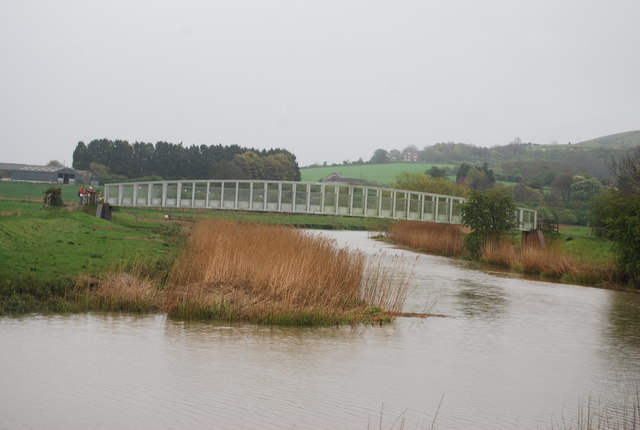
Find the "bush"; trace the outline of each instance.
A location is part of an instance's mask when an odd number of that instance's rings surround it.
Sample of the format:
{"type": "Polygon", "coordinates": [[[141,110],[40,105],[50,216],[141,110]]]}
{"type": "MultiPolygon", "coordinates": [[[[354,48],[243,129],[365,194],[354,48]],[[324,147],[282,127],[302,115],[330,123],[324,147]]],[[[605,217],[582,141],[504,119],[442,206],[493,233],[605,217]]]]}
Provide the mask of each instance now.
{"type": "Polygon", "coordinates": [[[45,206],[49,206],[60,207],[65,206],[61,196],[61,188],[51,187],[44,192],[43,202],[45,206]]]}
{"type": "Polygon", "coordinates": [[[470,227],[473,231],[465,237],[465,245],[474,256],[479,257],[485,244],[489,242],[495,242],[497,243],[515,227],[515,220],[514,216],[515,208],[512,198],[501,189],[497,188],[492,188],[488,192],[484,193],[472,191],[471,196],[462,206],[462,225],[470,227]]]}

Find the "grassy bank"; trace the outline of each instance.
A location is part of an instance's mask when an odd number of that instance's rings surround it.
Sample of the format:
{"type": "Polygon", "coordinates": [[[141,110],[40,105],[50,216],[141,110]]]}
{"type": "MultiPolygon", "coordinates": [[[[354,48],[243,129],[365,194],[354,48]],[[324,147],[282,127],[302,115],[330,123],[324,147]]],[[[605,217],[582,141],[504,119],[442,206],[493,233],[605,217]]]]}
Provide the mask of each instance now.
{"type": "MultiPolygon", "coordinates": [[[[522,246],[520,235],[516,234],[510,239],[497,243],[489,243],[484,248],[479,262],[490,266],[503,268],[548,280],[609,288],[622,288],[616,282],[616,269],[610,241],[590,236],[587,229],[576,227],[560,229],[559,234],[553,233],[545,234],[545,248],[530,246],[522,246]]],[[[394,223],[389,229],[388,238],[395,243],[425,252],[457,257],[470,258],[464,247],[464,236],[468,231],[460,226],[441,224],[403,221],[394,223]]]]}
{"type": "Polygon", "coordinates": [[[40,202],[0,199],[0,310],[0,314],[56,311],[113,310],[144,312],[166,312],[175,317],[243,320],[264,323],[291,324],[324,324],[388,320],[399,310],[388,294],[404,281],[388,282],[389,275],[373,269],[374,277],[364,278],[364,256],[335,248],[326,240],[317,241],[290,226],[338,229],[367,229],[372,225],[365,219],[341,217],[184,210],[123,209],[114,211],[112,222],[96,218],[90,209],[86,212],[77,207],[43,210],[40,202]],[[238,278],[224,277],[233,271],[238,278]]]}
{"type": "Polygon", "coordinates": [[[67,208],[42,210],[40,203],[6,200],[0,200],[0,302],[0,313],[40,311],[80,310],[80,304],[73,299],[74,280],[83,275],[96,276],[107,272],[116,266],[124,264],[144,255],[150,267],[166,265],[181,243],[180,226],[175,223],[162,223],[137,219],[131,214],[124,212],[115,212],[112,223],[78,210],[67,208]]]}

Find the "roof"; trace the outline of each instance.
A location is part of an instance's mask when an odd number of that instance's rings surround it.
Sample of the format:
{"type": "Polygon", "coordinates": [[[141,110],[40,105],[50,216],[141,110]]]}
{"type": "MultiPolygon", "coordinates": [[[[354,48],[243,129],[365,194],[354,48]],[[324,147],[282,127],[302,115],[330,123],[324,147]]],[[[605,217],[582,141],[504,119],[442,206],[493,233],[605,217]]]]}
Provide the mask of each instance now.
{"type": "Polygon", "coordinates": [[[62,170],[69,170],[73,172],[78,172],[78,171],[69,167],[43,166],[39,166],[27,164],[9,163],[0,163],[0,170],[7,170],[29,172],[47,172],[51,173],[58,172],[62,170]]]}
{"type": "Polygon", "coordinates": [[[326,182],[337,182],[341,183],[362,184],[366,184],[369,182],[365,179],[359,178],[349,178],[345,177],[338,173],[333,173],[326,178],[326,182]]]}
{"type": "Polygon", "coordinates": [[[17,170],[27,165],[24,164],[12,163],[11,163],[0,163],[0,170],[17,170]]]}

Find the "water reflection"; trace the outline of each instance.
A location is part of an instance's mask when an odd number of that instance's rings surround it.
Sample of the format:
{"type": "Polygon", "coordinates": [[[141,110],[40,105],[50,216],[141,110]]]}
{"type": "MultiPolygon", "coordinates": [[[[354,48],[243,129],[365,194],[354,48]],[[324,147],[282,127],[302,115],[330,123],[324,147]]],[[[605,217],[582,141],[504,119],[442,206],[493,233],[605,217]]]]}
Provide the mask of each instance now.
{"type": "Polygon", "coordinates": [[[459,279],[457,282],[459,289],[456,295],[459,300],[459,305],[462,312],[466,315],[474,317],[491,318],[498,318],[500,314],[504,313],[508,303],[504,289],[498,286],[485,283],[481,283],[471,279],[459,279]]]}
{"type": "Polygon", "coordinates": [[[635,356],[640,350],[640,294],[626,293],[617,293],[612,295],[610,303],[608,333],[613,345],[620,351],[633,351],[635,356]]]}

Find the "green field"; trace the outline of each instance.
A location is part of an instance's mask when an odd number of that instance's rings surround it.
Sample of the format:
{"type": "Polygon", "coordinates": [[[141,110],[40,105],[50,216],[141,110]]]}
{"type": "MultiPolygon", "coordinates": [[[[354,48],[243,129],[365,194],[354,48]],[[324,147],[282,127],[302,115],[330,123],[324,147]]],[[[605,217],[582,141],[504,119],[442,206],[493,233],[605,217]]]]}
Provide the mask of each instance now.
{"type": "MultiPolygon", "coordinates": [[[[42,201],[46,190],[51,187],[61,188],[62,192],[62,198],[65,204],[75,203],[79,200],[77,193],[82,185],[66,185],[39,183],[15,182],[2,181],[0,184],[0,196],[6,198],[30,200],[37,200],[42,201]]],[[[90,186],[85,185],[85,189],[90,186]]],[[[96,189],[101,189],[101,187],[96,187],[96,189]]]]}
{"type": "Polygon", "coordinates": [[[120,262],[127,261],[137,256],[160,257],[176,246],[179,229],[179,225],[140,218],[125,212],[114,212],[113,222],[107,221],[78,210],[56,209],[42,210],[40,203],[5,200],[0,200],[0,278],[4,282],[51,283],[72,278],[81,274],[95,274],[120,262]]]}
{"type": "Polygon", "coordinates": [[[301,173],[302,181],[309,182],[321,182],[329,175],[333,173],[338,173],[346,177],[352,178],[363,179],[381,184],[392,184],[398,174],[406,172],[413,173],[422,173],[434,166],[441,167],[454,168],[457,166],[452,164],[414,163],[390,163],[388,164],[373,164],[349,166],[323,167],[301,168],[301,173]]]}

